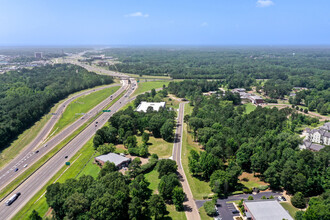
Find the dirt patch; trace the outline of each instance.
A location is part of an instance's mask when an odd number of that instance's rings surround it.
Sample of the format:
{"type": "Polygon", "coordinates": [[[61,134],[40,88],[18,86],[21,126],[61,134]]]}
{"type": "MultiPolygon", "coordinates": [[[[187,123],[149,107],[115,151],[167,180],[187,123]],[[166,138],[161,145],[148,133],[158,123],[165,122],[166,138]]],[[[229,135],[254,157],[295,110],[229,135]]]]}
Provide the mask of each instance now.
{"type": "Polygon", "coordinates": [[[244,184],[245,183],[252,183],[256,185],[268,185],[268,184],[260,180],[261,179],[253,175],[253,173],[251,173],[243,172],[241,176],[239,176],[239,180],[244,184]]]}

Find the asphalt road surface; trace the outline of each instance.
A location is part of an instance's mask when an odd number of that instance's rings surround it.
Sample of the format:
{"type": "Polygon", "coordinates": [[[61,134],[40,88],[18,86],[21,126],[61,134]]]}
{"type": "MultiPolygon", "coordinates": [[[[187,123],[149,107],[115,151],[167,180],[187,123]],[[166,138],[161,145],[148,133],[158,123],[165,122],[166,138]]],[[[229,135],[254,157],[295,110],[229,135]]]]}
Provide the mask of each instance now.
{"type": "Polygon", "coordinates": [[[178,166],[178,171],[180,176],[180,180],[184,191],[186,195],[186,197],[184,203],[184,208],[186,216],[188,220],[199,220],[200,216],[196,205],[188,182],[186,176],[182,167],[181,158],[182,143],[183,125],[184,111],[184,107],[185,103],[180,103],[179,107],[177,125],[175,133],[174,143],[172,156],[173,160],[175,160],[178,166]]]}
{"type": "MultiPolygon", "coordinates": [[[[24,172],[28,167],[24,168],[25,165],[29,166],[44,154],[47,151],[41,148],[47,144],[49,143],[45,141],[49,133],[60,117],[62,113],[71,102],[78,98],[103,89],[120,85],[118,84],[114,84],[88,90],[77,94],[67,99],[61,104],[58,107],[50,119],[38,134],[36,138],[22,150],[22,152],[17,156],[14,159],[1,169],[0,174],[0,190],[24,172]],[[38,148],[41,147],[38,154],[35,153],[38,148]],[[45,143],[41,146],[39,145],[43,142],[45,143]],[[18,169],[18,171],[14,170],[18,169]]],[[[72,132],[77,129],[79,125],[86,121],[86,120],[81,120],[76,123],[75,122],[75,126],[70,126],[70,129],[66,129],[65,131],[61,132],[53,142],[57,140],[62,139],[72,132]]],[[[110,102],[107,99],[106,102],[110,102]]],[[[50,150],[50,147],[46,148],[50,150]]]]}
{"type": "MultiPolygon", "coordinates": [[[[137,84],[133,79],[131,84],[125,85],[126,91],[124,96],[123,96],[109,108],[110,112],[103,113],[96,119],[91,123],[81,132],[75,137],[64,147],[33,174],[24,182],[12,193],[6,198],[10,198],[14,193],[20,192],[21,194],[15,202],[9,206],[5,206],[5,199],[0,204],[0,213],[1,219],[9,219],[13,217],[44,185],[62,168],[66,161],[70,161],[70,158],[75,155],[80,148],[93,136],[98,128],[103,126],[108,120],[111,116],[130,101],[134,99],[128,98],[130,94],[132,94],[136,88],[136,85],[132,90],[132,84],[137,84]],[[68,159],[64,158],[68,155],[68,159]],[[96,121],[98,122],[96,125],[96,121]]],[[[48,143],[48,147],[51,147],[56,145],[60,142],[56,141],[56,142],[48,143]]],[[[43,147],[46,149],[47,147],[43,147]]],[[[116,94],[119,95],[120,93],[116,94]]]]}

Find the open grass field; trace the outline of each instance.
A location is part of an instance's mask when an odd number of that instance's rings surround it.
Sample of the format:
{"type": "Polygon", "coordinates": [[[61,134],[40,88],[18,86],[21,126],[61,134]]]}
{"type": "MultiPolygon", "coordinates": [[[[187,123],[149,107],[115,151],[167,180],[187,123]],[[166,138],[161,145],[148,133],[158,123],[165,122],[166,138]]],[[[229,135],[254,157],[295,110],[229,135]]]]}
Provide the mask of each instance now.
{"type": "Polygon", "coordinates": [[[142,78],[140,75],[136,74],[132,74],[124,73],[127,75],[131,77],[143,80],[144,79],[165,79],[169,80],[172,78],[168,76],[158,76],[146,75],[142,75],[142,78]]]}
{"type": "Polygon", "coordinates": [[[255,105],[251,103],[246,103],[248,104],[244,104],[246,108],[245,113],[246,114],[248,114],[256,109],[256,106],[255,105]]]}
{"type": "MultiPolygon", "coordinates": [[[[208,196],[213,193],[212,192],[208,182],[202,181],[197,178],[194,177],[190,174],[188,166],[188,161],[189,151],[193,149],[197,151],[201,151],[200,147],[197,143],[193,142],[192,136],[188,133],[186,124],[184,124],[183,128],[183,132],[182,153],[182,165],[185,173],[192,192],[194,199],[198,199],[199,200],[203,199],[203,197],[208,196]]],[[[185,114],[191,114],[193,107],[186,103],[185,108],[185,114]]]]}
{"type": "Polygon", "coordinates": [[[139,94],[144,93],[153,89],[162,88],[164,84],[166,86],[168,85],[170,81],[155,81],[141,82],[141,80],[138,84],[138,87],[131,96],[133,97],[134,96],[139,94]]]}
{"type": "MultiPolygon", "coordinates": [[[[169,158],[171,155],[172,157],[173,143],[171,142],[167,142],[161,138],[156,138],[150,135],[150,137],[148,143],[148,149],[150,154],[157,154],[159,158],[169,158]]],[[[141,136],[137,136],[138,145],[142,144],[142,138],[141,136]]]]}
{"type": "Polygon", "coordinates": [[[44,194],[48,185],[52,184],[54,182],[59,182],[63,183],[66,180],[70,178],[75,178],[78,173],[80,173],[79,177],[83,174],[87,175],[91,175],[95,177],[97,176],[99,169],[97,165],[91,163],[90,159],[93,155],[95,151],[94,150],[92,140],[91,138],[70,160],[71,164],[70,166],[63,166],[59,172],[54,176],[52,178],[33,198],[23,207],[13,219],[28,219],[28,217],[34,208],[41,216],[45,217],[46,214],[49,208],[46,202],[46,198],[45,198],[44,194]],[[88,164],[85,166],[86,162],[88,164]]]}
{"type": "Polygon", "coordinates": [[[81,115],[76,115],[76,113],[86,113],[111,95],[112,94],[116,92],[120,87],[121,86],[114,86],[116,87],[112,87],[101,90],[90,94],[79,98],[73,102],[69,104],[61,116],[61,117],[55,125],[50,133],[54,135],[59,132],[64,128],[79,118],[83,116],[81,115]]]}
{"type": "Polygon", "coordinates": [[[245,187],[250,188],[257,187],[261,186],[268,185],[268,184],[262,181],[257,177],[254,177],[252,173],[243,172],[241,176],[239,176],[239,183],[243,184],[245,187]]]}
{"type": "Polygon", "coordinates": [[[293,207],[291,203],[287,202],[282,202],[280,203],[284,209],[288,210],[288,211],[292,218],[294,218],[296,212],[300,210],[300,209],[294,207],[294,205],[293,207]]]}

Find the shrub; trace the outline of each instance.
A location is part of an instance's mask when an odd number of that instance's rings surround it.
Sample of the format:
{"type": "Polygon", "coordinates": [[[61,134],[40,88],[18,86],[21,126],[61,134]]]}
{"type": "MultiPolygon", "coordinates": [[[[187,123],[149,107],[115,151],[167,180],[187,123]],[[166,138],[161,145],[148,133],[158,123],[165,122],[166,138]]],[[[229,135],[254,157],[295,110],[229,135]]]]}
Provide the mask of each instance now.
{"type": "Polygon", "coordinates": [[[292,205],[296,207],[297,208],[305,208],[306,206],[306,205],[305,201],[304,196],[301,192],[297,192],[291,199],[291,201],[292,205]]]}
{"type": "Polygon", "coordinates": [[[244,188],[243,191],[245,194],[250,194],[254,191],[250,188],[244,188]]]}
{"type": "Polygon", "coordinates": [[[267,185],[261,185],[258,187],[260,191],[263,191],[268,189],[270,187],[267,185]]]}
{"type": "Polygon", "coordinates": [[[262,196],[261,199],[268,199],[264,196],[262,196]]]}
{"type": "Polygon", "coordinates": [[[248,199],[249,200],[254,200],[253,196],[249,196],[248,199]]]}
{"type": "Polygon", "coordinates": [[[268,198],[270,199],[274,199],[274,197],[272,195],[268,198]]]}
{"type": "Polygon", "coordinates": [[[215,203],[212,201],[209,201],[205,202],[203,206],[205,211],[207,214],[207,215],[211,216],[214,216],[216,213],[215,207],[215,203]]]}

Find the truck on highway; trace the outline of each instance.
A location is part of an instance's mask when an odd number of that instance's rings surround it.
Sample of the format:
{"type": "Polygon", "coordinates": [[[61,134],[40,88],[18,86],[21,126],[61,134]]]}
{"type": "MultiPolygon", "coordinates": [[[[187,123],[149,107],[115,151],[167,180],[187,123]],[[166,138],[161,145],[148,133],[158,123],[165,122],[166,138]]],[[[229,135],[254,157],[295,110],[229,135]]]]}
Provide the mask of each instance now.
{"type": "Polygon", "coordinates": [[[7,200],[5,204],[7,205],[5,206],[9,206],[22,194],[19,192],[15,194],[14,194],[11,198],[7,200]]]}

